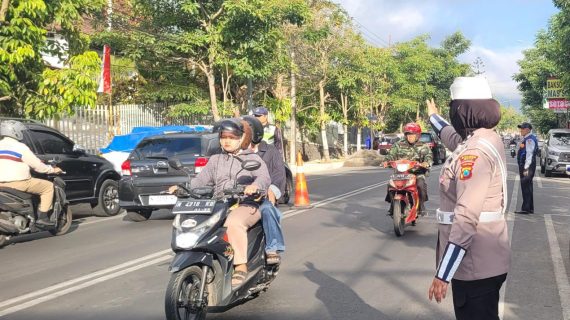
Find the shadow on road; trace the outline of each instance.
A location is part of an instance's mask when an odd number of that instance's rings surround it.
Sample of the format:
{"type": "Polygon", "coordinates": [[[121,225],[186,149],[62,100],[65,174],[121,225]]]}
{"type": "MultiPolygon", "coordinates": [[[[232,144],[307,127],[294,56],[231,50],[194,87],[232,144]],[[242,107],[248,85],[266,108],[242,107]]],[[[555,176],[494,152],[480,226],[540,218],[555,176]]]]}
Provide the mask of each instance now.
{"type": "Polygon", "coordinates": [[[390,319],[389,317],[380,311],[373,308],[363,300],[348,286],[342,282],[337,280],[316,268],[311,262],[304,263],[308,269],[304,273],[305,277],[319,286],[316,293],[316,298],[320,300],[325,306],[332,319],[347,319],[356,320],[360,319],[364,320],[375,319],[375,320],[390,319]]]}

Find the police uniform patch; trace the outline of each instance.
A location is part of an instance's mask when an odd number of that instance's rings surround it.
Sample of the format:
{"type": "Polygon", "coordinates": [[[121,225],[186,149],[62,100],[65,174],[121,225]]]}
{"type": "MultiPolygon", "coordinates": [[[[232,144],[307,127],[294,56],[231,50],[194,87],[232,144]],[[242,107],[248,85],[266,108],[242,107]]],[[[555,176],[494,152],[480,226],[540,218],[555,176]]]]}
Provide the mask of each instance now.
{"type": "Polygon", "coordinates": [[[460,180],[466,180],[471,178],[473,173],[473,169],[476,159],[477,161],[478,156],[472,155],[464,155],[460,157],[460,169],[461,167],[460,176],[460,180]]]}

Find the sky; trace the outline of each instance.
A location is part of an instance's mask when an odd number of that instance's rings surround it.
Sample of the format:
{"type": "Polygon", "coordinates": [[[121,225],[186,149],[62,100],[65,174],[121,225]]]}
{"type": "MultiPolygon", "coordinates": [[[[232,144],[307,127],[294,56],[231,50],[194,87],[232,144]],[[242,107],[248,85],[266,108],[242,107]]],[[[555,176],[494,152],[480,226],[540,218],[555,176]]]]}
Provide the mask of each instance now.
{"type": "Polygon", "coordinates": [[[369,43],[384,47],[391,43],[407,41],[421,34],[430,34],[430,44],[437,47],[445,37],[460,30],[472,43],[469,51],[458,58],[463,62],[472,64],[478,56],[483,60],[485,74],[495,97],[504,105],[512,105],[519,108],[521,97],[516,84],[512,79],[513,74],[517,73],[519,69],[517,61],[523,58],[522,51],[533,46],[536,34],[541,29],[546,29],[550,18],[558,11],[550,0],[374,0],[333,0],[341,5],[354,20],[369,43]]]}

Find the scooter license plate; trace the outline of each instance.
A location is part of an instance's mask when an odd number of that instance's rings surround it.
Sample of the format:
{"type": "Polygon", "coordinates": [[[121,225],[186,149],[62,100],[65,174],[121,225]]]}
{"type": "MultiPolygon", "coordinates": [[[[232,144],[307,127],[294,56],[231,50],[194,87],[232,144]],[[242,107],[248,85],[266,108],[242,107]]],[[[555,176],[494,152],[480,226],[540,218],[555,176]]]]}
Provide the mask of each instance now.
{"type": "Polygon", "coordinates": [[[201,214],[210,215],[213,211],[216,201],[210,200],[203,200],[187,199],[177,201],[173,209],[172,214],[201,214]]]}
{"type": "Polygon", "coordinates": [[[408,174],[395,174],[393,175],[392,175],[391,179],[394,180],[404,180],[408,179],[408,174]]]}

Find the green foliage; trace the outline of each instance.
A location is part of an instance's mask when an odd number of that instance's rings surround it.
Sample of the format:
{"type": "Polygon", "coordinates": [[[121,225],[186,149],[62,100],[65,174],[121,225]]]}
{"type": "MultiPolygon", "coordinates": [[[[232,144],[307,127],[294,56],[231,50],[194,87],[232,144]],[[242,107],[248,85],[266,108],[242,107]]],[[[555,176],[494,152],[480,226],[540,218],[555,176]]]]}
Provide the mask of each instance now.
{"type": "Polygon", "coordinates": [[[533,129],[542,134],[546,133],[551,129],[558,128],[558,123],[556,114],[552,110],[548,109],[530,109],[526,111],[526,115],[528,116],[530,121],[533,125],[533,129]]]}
{"type": "Polygon", "coordinates": [[[517,131],[517,126],[526,120],[524,116],[520,113],[513,107],[509,107],[501,106],[501,122],[497,125],[496,129],[500,132],[513,132],[517,131]]]}
{"type": "Polygon", "coordinates": [[[62,112],[72,114],[74,105],[93,105],[96,99],[95,92],[96,86],[95,77],[100,61],[95,52],[84,52],[88,41],[80,32],[79,28],[82,18],[102,8],[103,0],[67,0],[55,1],[33,0],[12,0],[8,9],[7,24],[0,28],[0,100],[0,110],[1,114],[39,118],[50,117],[62,112]],[[51,70],[45,64],[42,58],[42,53],[48,53],[66,60],[66,67],[61,70],[51,70]],[[58,33],[64,36],[69,44],[69,48],[63,48],[53,41],[48,41],[46,31],[58,25],[58,33]]]}

